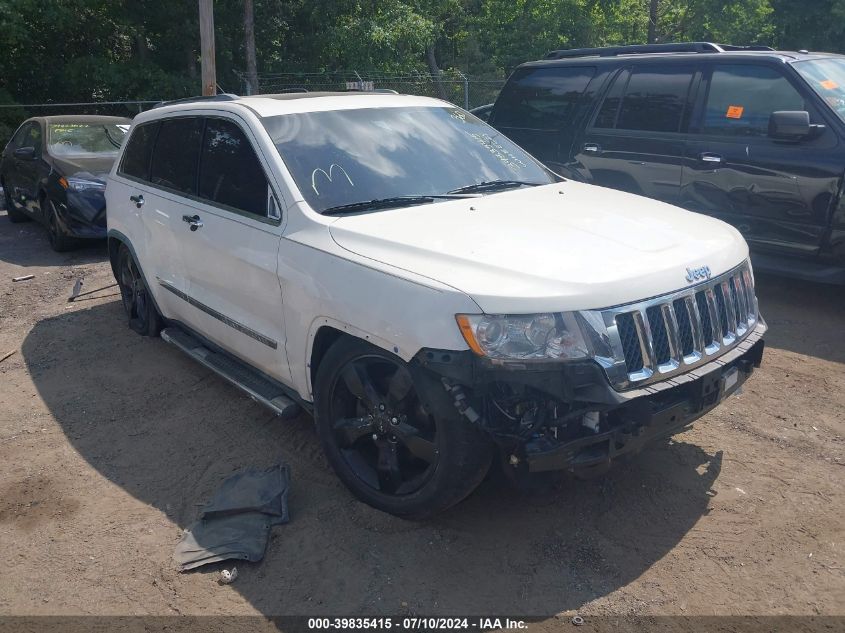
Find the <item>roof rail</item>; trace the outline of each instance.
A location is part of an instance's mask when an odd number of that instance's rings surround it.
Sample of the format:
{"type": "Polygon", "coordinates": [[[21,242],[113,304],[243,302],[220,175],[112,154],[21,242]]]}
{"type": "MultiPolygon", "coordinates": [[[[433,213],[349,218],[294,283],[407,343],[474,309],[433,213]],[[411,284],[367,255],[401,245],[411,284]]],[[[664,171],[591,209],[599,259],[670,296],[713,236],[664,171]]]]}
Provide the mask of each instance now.
{"type": "Polygon", "coordinates": [[[622,55],[653,54],[660,53],[717,53],[748,50],[753,51],[774,50],[769,47],[761,46],[746,46],[720,45],[708,42],[691,42],[689,43],[675,43],[621,46],[597,48],[567,49],[552,51],[546,55],[544,59],[559,59],[583,57],[610,57],[622,55]]]}
{"type": "Polygon", "coordinates": [[[152,106],[152,109],[177,104],[190,103],[195,102],[234,101],[240,99],[238,95],[227,93],[219,93],[219,94],[208,96],[199,96],[189,97],[166,101],[162,101],[152,106]]]}

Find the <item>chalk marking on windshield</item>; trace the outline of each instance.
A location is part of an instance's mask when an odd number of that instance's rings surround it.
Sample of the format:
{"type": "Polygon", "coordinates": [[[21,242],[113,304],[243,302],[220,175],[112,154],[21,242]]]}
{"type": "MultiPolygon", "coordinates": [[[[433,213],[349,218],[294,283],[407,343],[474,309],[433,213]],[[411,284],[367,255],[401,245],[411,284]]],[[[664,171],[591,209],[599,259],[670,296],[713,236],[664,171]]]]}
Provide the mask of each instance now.
{"type": "Polygon", "coordinates": [[[341,166],[334,163],[330,165],[328,172],[320,167],[313,170],[311,178],[312,182],[312,188],[318,196],[321,195],[316,185],[316,176],[318,172],[323,174],[331,184],[333,181],[333,171],[336,167],[344,175],[351,186],[355,186],[345,169],[341,166]]]}
{"type": "Polygon", "coordinates": [[[527,168],[526,164],[516,156],[496,141],[489,134],[475,133],[471,133],[468,135],[475,140],[508,168],[517,173],[521,168],[527,168]]]}

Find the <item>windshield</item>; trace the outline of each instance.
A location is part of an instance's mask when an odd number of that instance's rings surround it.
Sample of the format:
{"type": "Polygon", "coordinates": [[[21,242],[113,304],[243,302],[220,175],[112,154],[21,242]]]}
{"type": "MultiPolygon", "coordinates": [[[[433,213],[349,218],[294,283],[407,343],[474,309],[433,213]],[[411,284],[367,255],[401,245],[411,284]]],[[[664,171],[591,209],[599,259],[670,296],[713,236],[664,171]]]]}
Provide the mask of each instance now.
{"type": "Polygon", "coordinates": [[[310,206],[319,213],[343,205],[403,196],[438,196],[469,186],[498,181],[513,181],[512,188],[526,184],[548,184],[556,180],[555,176],[514,143],[472,115],[458,108],[440,107],[381,107],[291,114],[265,118],[263,122],[278,151],[310,206]]]}
{"type": "Polygon", "coordinates": [[[129,124],[97,123],[55,123],[48,126],[48,147],[51,154],[59,156],[89,156],[116,155],[129,128],[129,124]]]}
{"type": "Polygon", "coordinates": [[[812,60],[797,62],[792,65],[819,95],[828,103],[841,119],[845,120],[845,59],[837,58],[812,60]]]}

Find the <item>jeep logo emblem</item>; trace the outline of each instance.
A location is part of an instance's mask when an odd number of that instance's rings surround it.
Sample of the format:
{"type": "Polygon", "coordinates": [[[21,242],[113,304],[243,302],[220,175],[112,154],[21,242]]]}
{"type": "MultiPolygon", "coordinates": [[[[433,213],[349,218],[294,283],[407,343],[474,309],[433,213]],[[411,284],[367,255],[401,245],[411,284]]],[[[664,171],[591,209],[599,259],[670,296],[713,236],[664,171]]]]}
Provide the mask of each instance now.
{"type": "Polygon", "coordinates": [[[709,266],[705,266],[698,268],[686,268],[686,279],[689,284],[695,281],[710,279],[712,273],[709,266]]]}

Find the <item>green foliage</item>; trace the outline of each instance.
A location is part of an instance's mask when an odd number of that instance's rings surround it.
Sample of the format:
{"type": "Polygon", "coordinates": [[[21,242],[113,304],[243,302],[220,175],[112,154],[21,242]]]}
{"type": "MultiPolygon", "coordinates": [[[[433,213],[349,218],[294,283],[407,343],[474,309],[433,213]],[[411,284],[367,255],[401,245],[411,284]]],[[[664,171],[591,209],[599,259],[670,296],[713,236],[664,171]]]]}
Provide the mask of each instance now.
{"type": "MultiPolygon", "coordinates": [[[[458,69],[474,77],[502,77],[518,64],[559,48],[645,42],[648,36],[649,0],[255,0],[255,24],[259,72],[278,72],[355,70],[395,73],[429,71],[427,51],[433,50],[440,69],[458,69]]],[[[0,79],[0,99],[5,103],[28,103],[175,98],[199,91],[197,0],[0,0],[0,47],[5,58],[0,79]]],[[[705,40],[741,44],[768,44],[780,47],[840,51],[845,41],[845,0],[658,0],[657,41],[705,40]]],[[[243,3],[239,0],[216,0],[215,13],[218,82],[224,90],[239,91],[242,86],[237,72],[245,68],[243,44],[243,3]]],[[[22,111],[0,110],[0,125],[20,115],[22,111]]]]}

